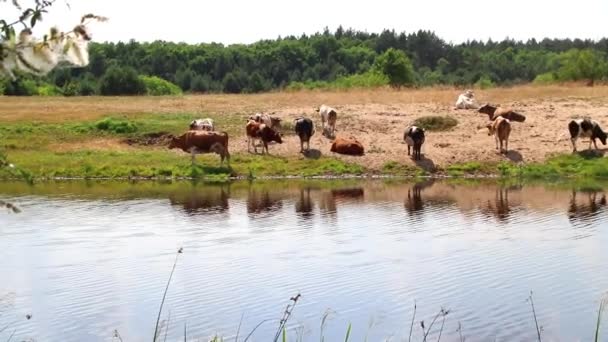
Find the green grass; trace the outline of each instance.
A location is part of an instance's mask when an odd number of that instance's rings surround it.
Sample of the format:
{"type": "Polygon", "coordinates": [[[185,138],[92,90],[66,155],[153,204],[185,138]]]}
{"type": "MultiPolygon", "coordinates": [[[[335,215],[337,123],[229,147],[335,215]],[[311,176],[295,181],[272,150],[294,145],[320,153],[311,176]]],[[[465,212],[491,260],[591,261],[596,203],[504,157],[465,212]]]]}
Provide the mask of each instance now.
{"type": "Polygon", "coordinates": [[[454,118],[446,116],[423,116],[414,120],[414,125],[421,127],[429,131],[446,131],[454,127],[458,124],[458,121],[454,118]]]}
{"type": "Polygon", "coordinates": [[[417,177],[426,175],[426,172],[422,169],[411,165],[401,164],[396,161],[387,161],[382,167],[382,173],[385,174],[399,176],[412,176],[417,177]]]}

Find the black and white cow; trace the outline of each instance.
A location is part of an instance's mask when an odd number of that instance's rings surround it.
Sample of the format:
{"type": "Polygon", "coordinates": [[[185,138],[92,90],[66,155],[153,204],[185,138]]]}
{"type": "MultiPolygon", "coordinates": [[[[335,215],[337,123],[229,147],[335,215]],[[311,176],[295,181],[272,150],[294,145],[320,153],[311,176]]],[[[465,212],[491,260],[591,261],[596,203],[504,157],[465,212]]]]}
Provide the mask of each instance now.
{"type": "Polygon", "coordinates": [[[607,133],[603,131],[599,124],[595,120],[587,119],[579,119],[573,120],[569,123],[568,127],[570,134],[573,148],[573,152],[577,152],[576,142],[578,138],[590,138],[589,149],[591,148],[591,144],[592,142],[597,150],[598,148],[596,143],[596,139],[600,139],[603,145],[606,145],[607,133]]]}
{"type": "Polygon", "coordinates": [[[307,145],[307,150],[310,150],[310,138],[314,135],[315,131],[314,124],[312,120],[308,118],[301,117],[296,119],[295,120],[295,133],[299,136],[301,145],[301,152],[305,152],[303,147],[305,141],[307,145]]]}
{"type": "Polygon", "coordinates": [[[425,140],[425,133],[423,128],[415,126],[410,126],[405,130],[404,135],[404,140],[408,146],[408,155],[410,155],[410,150],[413,145],[414,154],[413,157],[416,161],[421,159],[421,148],[425,140]]]}

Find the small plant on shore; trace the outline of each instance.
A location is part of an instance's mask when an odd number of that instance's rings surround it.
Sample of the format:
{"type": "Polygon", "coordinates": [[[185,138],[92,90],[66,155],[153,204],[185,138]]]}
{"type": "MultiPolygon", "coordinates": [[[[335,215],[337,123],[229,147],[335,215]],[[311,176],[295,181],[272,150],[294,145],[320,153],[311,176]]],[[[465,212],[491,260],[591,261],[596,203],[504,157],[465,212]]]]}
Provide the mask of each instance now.
{"type": "Polygon", "coordinates": [[[446,131],[454,127],[458,124],[458,121],[454,118],[446,116],[424,116],[414,120],[414,125],[415,125],[429,131],[446,131]]]}

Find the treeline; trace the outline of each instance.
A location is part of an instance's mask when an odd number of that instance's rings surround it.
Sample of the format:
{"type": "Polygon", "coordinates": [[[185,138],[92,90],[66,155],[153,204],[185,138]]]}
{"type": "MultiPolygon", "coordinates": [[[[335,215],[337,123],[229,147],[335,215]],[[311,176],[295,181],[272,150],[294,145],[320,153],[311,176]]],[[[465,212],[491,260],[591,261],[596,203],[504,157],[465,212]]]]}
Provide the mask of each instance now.
{"type": "Polygon", "coordinates": [[[6,80],[0,82],[0,93],[19,95],[72,95],[175,94],[181,92],[205,93],[210,92],[241,93],[255,93],[276,89],[369,87],[387,85],[398,86],[427,86],[440,84],[464,86],[471,85],[486,87],[533,82],[549,83],[558,81],[581,80],[595,81],[608,78],[608,40],[551,39],[520,41],[470,41],[460,44],[447,43],[432,32],[422,31],[408,34],[387,30],[377,34],[339,28],[334,32],[326,31],[309,36],[289,37],[261,41],[248,45],[199,44],[195,45],[165,42],[139,43],[134,41],[114,43],[95,43],[90,46],[90,65],[83,69],[58,69],[43,80],[23,77],[14,82],[6,80]]]}

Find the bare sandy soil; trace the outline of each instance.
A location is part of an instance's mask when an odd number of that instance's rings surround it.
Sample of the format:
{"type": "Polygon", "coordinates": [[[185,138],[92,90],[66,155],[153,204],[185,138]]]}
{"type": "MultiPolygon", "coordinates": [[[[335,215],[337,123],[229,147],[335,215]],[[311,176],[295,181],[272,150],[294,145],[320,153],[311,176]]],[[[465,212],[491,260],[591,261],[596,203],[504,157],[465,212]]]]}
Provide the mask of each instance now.
{"type": "MultiPolygon", "coordinates": [[[[230,150],[232,154],[248,152],[244,129],[245,117],[257,111],[273,112],[284,120],[286,128],[285,144],[272,144],[270,154],[301,158],[299,140],[291,130],[293,119],[301,115],[313,118],[317,131],[311,142],[312,153],[307,157],[328,156],[360,164],[377,171],[390,160],[412,166],[416,163],[407,155],[407,147],[403,142],[403,130],[417,118],[432,115],[450,116],[458,120],[458,125],[447,132],[428,132],[423,149],[424,159],[417,164],[428,170],[456,163],[472,161],[493,162],[503,161],[522,162],[540,162],[555,153],[569,153],[571,149],[567,128],[568,121],[574,118],[590,116],[608,129],[608,86],[585,87],[573,85],[540,87],[528,86],[475,91],[478,103],[487,102],[511,107],[528,118],[524,123],[514,123],[507,156],[496,153],[494,137],[488,136],[486,126],[488,117],[473,110],[454,110],[453,106],[460,89],[429,89],[396,91],[387,89],[340,92],[306,92],[251,95],[193,95],[177,97],[49,98],[18,98],[0,97],[0,122],[58,122],[92,120],[111,115],[142,117],[148,113],[191,114],[193,118],[210,117],[221,123],[217,129],[231,132],[230,150]],[[313,108],[321,104],[328,104],[338,109],[337,136],[354,136],[365,145],[366,154],[360,157],[338,155],[330,152],[331,141],[321,135],[320,118],[313,108]]],[[[118,137],[116,141],[99,140],[99,145],[88,143],[86,147],[104,150],[121,148],[118,137]]],[[[579,141],[579,150],[587,147],[587,141],[579,141]]],[[[132,147],[125,144],[124,148],[162,148],[148,146],[132,147]]],[[[71,150],[71,146],[60,146],[59,150],[71,150]]]]}

